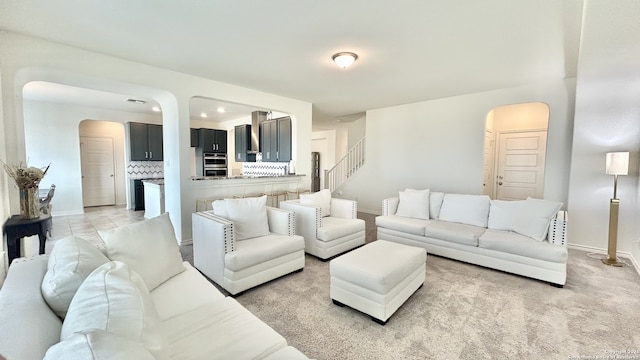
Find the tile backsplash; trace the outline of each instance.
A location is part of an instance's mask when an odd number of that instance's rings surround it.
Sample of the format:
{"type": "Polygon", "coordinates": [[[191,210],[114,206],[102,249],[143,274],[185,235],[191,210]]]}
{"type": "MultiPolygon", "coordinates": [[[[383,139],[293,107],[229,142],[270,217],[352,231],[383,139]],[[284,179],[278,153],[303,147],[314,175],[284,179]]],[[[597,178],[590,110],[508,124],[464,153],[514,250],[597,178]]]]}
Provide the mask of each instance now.
{"type": "Polygon", "coordinates": [[[243,166],[242,171],[243,175],[250,176],[277,176],[286,175],[288,172],[289,162],[243,162],[242,165],[243,166]]]}
{"type": "Polygon", "coordinates": [[[164,178],[164,163],[161,161],[131,161],[127,167],[127,175],[129,179],[141,179],[160,178],[164,178]]]}

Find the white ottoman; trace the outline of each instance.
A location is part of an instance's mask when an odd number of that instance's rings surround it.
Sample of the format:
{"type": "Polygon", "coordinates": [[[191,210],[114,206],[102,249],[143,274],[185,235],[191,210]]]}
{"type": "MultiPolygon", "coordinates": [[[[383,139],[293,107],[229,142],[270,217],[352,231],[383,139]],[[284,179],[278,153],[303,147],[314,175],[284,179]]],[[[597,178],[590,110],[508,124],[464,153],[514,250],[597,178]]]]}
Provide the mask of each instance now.
{"type": "Polygon", "coordinates": [[[330,296],[334,304],[341,306],[346,305],[371,316],[373,320],[384,325],[392,314],[418,289],[422,286],[425,280],[427,254],[425,249],[381,240],[377,240],[334,259],[330,261],[330,296]]]}

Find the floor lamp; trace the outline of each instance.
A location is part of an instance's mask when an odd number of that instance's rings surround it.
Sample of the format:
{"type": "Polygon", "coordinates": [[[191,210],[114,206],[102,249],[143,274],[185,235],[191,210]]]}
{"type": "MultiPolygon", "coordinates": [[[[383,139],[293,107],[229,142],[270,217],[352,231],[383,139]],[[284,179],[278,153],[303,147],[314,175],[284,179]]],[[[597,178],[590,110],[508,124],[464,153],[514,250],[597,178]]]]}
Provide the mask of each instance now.
{"type": "Polygon", "coordinates": [[[620,267],[624,264],[617,260],[617,239],[618,225],[619,203],[619,199],[617,199],[617,185],[618,175],[628,175],[629,159],[629,152],[612,152],[606,154],[606,174],[610,175],[614,175],[614,189],[613,196],[610,200],[609,233],[607,258],[601,260],[604,264],[617,267],[620,267]]]}

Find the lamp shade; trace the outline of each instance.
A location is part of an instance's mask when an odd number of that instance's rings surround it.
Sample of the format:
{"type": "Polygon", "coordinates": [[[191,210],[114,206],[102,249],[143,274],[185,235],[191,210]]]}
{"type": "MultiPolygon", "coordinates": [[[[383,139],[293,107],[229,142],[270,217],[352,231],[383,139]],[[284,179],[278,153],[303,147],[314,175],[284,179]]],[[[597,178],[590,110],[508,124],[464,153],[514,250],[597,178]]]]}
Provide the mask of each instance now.
{"type": "Polygon", "coordinates": [[[629,161],[629,152],[611,152],[606,154],[606,174],[611,175],[628,175],[629,161]]]}

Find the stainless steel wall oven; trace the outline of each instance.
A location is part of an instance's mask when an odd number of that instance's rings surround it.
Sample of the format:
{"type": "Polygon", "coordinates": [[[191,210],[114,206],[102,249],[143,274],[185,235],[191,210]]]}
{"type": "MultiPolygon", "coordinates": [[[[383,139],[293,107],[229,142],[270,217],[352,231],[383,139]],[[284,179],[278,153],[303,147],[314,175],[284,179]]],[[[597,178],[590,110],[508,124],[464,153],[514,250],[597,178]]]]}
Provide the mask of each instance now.
{"type": "Polygon", "coordinates": [[[223,153],[203,153],[203,176],[227,176],[227,155],[223,153]]]}

